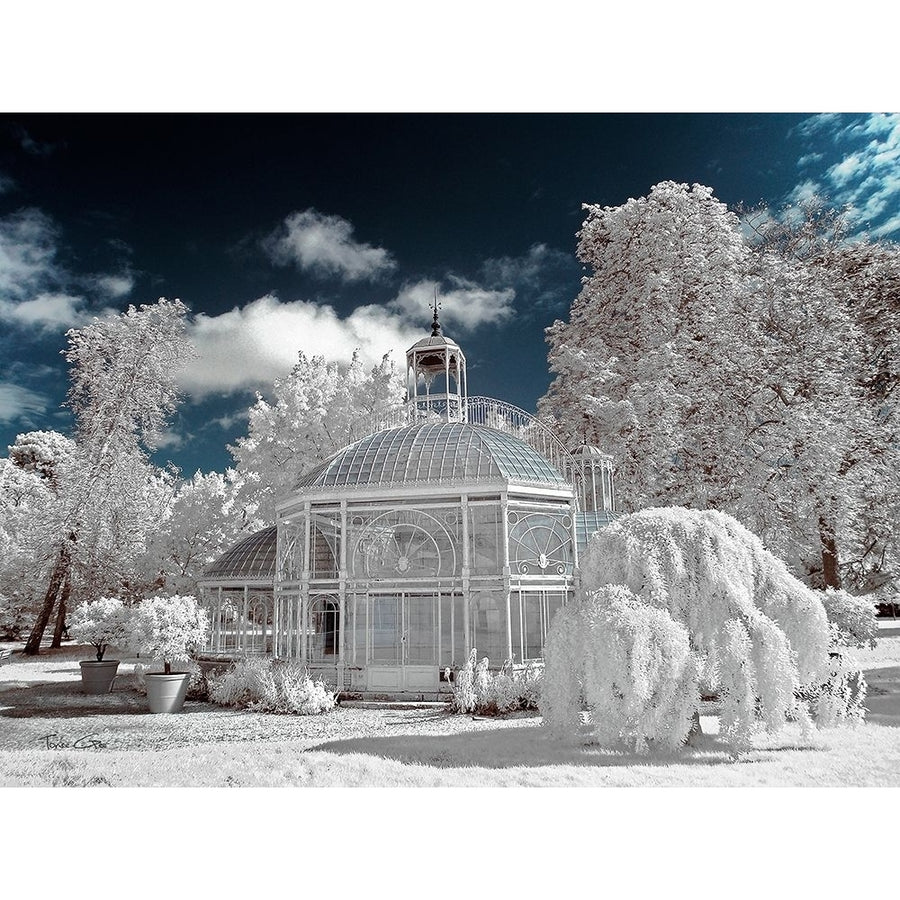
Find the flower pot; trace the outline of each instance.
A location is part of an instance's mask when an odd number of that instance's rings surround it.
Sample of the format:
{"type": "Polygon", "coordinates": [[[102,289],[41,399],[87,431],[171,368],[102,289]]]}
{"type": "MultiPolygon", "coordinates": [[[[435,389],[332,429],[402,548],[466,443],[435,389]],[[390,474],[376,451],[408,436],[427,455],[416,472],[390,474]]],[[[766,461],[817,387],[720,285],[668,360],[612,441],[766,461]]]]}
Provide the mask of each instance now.
{"type": "Polygon", "coordinates": [[[113,683],[120,660],[80,661],[83,692],[89,694],[103,694],[111,692],[113,683]]]}
{"type": "Polygon", "coordinates": [[[147,694],[150,713],[172,713],[180,711],[184,703],[190,680],[190,673],[154,673],[145,675],[147,694]]]}

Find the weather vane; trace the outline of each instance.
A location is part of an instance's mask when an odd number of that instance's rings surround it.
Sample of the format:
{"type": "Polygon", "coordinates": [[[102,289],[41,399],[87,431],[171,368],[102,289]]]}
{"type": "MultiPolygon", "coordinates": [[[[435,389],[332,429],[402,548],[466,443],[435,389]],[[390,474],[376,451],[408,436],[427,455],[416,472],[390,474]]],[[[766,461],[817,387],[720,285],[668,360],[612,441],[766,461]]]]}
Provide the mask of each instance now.
{"type": "Polygon", "coordinates": [[[438,316],[438,311],[441,305],[437,296],[437,288],[435,285],[434,292],[433,315],[432,332],[432,336],[435,337],[439,336],[441,328],[438,316]]]}

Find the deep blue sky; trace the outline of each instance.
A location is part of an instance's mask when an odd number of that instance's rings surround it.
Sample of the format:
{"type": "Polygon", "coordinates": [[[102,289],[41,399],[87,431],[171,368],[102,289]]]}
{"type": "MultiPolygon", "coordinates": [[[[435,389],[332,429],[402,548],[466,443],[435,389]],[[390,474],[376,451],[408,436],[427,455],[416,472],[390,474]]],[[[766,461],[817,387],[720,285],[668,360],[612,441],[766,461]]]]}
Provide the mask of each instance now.
{"type": "Polygon", "coordinates": [[[777,206],[814,189],[855,207],[859,224],[894,240],[900,233],[900,118],[867,115],[811,116],[803,114],[669,114],[6,115],[0,122],[0,453],[21,431],[70,427],[62,403],[66,388],[65,331],[97,314],[165,297],[180,297],[194,313],[191,331],[201,354],[185,377],[185,402],[155,459],[173,462],[184,471],[223,469],[231,460],[225,446],[245,431],[247,405],[289,368],[298,348],[346,362],[355,347],[372,360],[389,351],[400,366],[407,343],[426,333],[434,284],[445,297],[443,322],[469,357],[470,392],[499,397],[531,411],[549,383],[543,329],[566,312],[578,292],[581,272],[574,255],[584,202],[615,206],[665,180],[707,183],[723,203],[777,206]]]}

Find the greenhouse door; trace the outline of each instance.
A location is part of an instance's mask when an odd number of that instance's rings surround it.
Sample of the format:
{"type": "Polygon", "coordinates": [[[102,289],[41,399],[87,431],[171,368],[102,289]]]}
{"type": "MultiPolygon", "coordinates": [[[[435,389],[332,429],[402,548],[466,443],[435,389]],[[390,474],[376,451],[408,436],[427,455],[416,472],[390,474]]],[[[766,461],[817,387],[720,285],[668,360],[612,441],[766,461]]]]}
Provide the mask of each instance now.
{"type": "Polygon", "coordinates": [[[369,595],[369,649],[368,686],[370,690],[420,691],[439,689],[438,653],[438,611],[439,596],[434,594],[424,595],[402,593],[390,595],[369,595]]]}

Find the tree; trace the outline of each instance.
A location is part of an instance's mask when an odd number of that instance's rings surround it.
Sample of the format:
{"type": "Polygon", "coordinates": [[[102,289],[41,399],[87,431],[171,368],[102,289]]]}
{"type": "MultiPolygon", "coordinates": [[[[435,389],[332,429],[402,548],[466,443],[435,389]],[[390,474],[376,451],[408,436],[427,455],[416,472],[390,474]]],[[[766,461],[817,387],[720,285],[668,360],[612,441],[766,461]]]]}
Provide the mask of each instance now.
{"type": "Polygon", "coordinates": [[[171,499],[159,528],[150,536],[144,566],[148,579],[160,587],[181,594],[196,594],[203,567],[214,560],[242,534],[264,528],[265,522],[249,512],[240,500],[244,487],[243,481],[234,469],[227,469],[224,475],[214,472],[205,475],[198,471],[193,477],[174,486],[171,499]]]}
{"type": "Polygon", "coordinates": [[[830,652],[840,650],[820,595],[792,576],[784,564],[765,549],[761,541],[731,516],[712,510],[699,511],[677,508],[646,509],[623,517],[593,535],[579,566],[580,586],[576,603],[554,619],[548,637],[544,692],[549,723],[554,731],[572,729],[579,691],[598,712],[598,734],[607,742],[630,736],[640,745],[649,736],[673,745],[684,739],[690,706],[699,710],[700,692],[717,694],[722,702],[722,731],[737,745],[746,745],[757,724],[777,732],[790,718],[810,726],[810,711],[824,724],[860,719],[859,694],[843,693],[844,671],[831,672],[830,652]],[[688,652],[697,653],[695,670],[688,652]]]}
{"type": "Polygon", "coordinates": [[[804,280],[791,302],[783,305],[770,332],[787,336],[782,353],[781,373],[792,371],[793,389],[780,391],[781,406],[790,411],[786,423],[794,422],[795,446],[802,446],[807,459],[817,443],[820,463],[804,468],[799,458],[789,464],[793,473],[811,472],[805,495],[816,498],[816,508],[806,518],[816,523],[821,552],[819,564],[810,556],[803,562],[815,583],[838,589],[845,576],[856,590],[896,590],[899,586],[893,536],[900,518],[900,462],[898,458],[897,411],[894,394],[900,370],[900,247],[850,234],[845,212],[829,208],[826,202],[816,197],[781,211],[777,217],[757,212],[744,217],[754,236],[754,253],[760,264],[789,272],[795,283],[804,280]]]}
{"type": "Polygon", "coordinates": [[[622,506],[632,510],[654,503],[692,503],[716,506],[732,496],[731,472],[736,466],[734,442],[721,439],[735,428],[727,395],[741,392],[745,386],[724,384],[722,360],[728,358],[730,373],[741,373],[751,365],[736,333],[722,326],[722,319],[736,314],[730,304],[744,277],[749,254],[740,234],[738,219],[705,188],[665,182],[654,187],[650,195],[615,208],[591,206],[579,236],[578,258],[594,271],[584,277],[582,291],[572,306],[569,322],[557,322],[548,329],[550,369],[556,376],[538,410],[555,420],[561,436],[568,444],[597,443],[614,456],[622,506]]]}
{"type": "MultiPolygon", "coordinates": [[[[9,457],[0,461],[0,593],[6,597],[9,607],[7,629],[16,635],[35,612],[33,599],[48,578],[53,556],[54,538],[61,493],[72,477],[77,453],[74,441],[56,432],[37,431],[18,435],[15,443],[9,447],[9,457]]],[[[65,618],[58,615],[53,642],[59,646],[65,618]]]]}
{"type": "Polygon", "coordinates": [[[842,562],[867,557],[866,570],[874,568],[872,546],[885,543],[898,507],[878,508],[875,495],[897,496],[896,440],[887,424],[886,403],[873,400],[873,386],[894,383],[878,347],[888,346],[897,333],[883,326],[869,296],[872,282],[879,284],[882,309],[897,292],[896,270],[879,251],[876,264],[862,263],[857,249],[850,264],[841,216],[814,205],[799,216],[741,222],[704,188],[663,182],[645,197],[614,208],[591,206],[579,237],[578,256],[590,268],[567,322],[557,322],[548,330],[549,360],[555,379],[539,406],[569,444],[596,443],[614,455],[621,506],[630,510],[661,504],[728,510],[761,536],[768,546],[819,585],[840,587],[842,562]],[[860,520],[868,515],[869,543],[860,538],[860,520]]]}
{"type": "Polygon", "coordinates": [[[186,307],[179,301],[162,299],[153,305],[131,306],[124,314],[67,332],[69,348],[63,353],[70,365],[69,405],[76,419],[74,460],[55,508],[52,545],[54,557],[43,602],[25,647],[25,653],[36,654],[55,603],[60,602],[60,616],[64,619],[66,602],[76,577],[84,594],[126,591],[131,587],[132,562],[143,553],[145,540],[163,514],[171,478],[150,464],[146,455],[178,402],[176,375],[190,350],[185,334],[186,307]]]}
{"type": "Polygon", "coordinates": [[[242,481],[242,505],[246,513],[270,522],[275,519],[275,502],[292,489],[300,475],[344,447],[370,433],[379,421],[388,420],[400,408],[403,397],[403,380],[387,356],[367,373],[356,352],[348,367],[326,362],[322,356],[308,357],[301,350],[297,362],[287,377],[274,383],[272,403],[259,395],[249,414],[248,434],[230,448],[242,481]]]}

